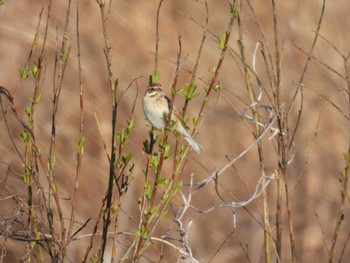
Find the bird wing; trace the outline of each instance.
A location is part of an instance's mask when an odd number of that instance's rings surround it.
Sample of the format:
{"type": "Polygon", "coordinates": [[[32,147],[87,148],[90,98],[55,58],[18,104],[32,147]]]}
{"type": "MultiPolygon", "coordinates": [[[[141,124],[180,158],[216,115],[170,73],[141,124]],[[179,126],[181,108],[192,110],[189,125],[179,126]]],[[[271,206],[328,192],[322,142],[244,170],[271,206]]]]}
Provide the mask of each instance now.
{"type": "MultiPolygon", "coordinates": [[[[179,120],[180,124],[186,129],[188,130],[189,128],[185,123],[181,115],[177,110],[175,107],[173,107],[172,114],[174,117],[171,118],[176,121],[177,120],[179,120]]],[[[164,96],[167,102],[168,108],[169,112],[172,106],[172,103],[169,97],[165,95],[164,96]]]]}
{"type": "Polygon", "coordinates": [[[189,128],[184,121],[180,113],[174,108],[173,109],[173,113],[176,119],[179,120],[180,124],[186,129],[188,130],[189,128]]]}

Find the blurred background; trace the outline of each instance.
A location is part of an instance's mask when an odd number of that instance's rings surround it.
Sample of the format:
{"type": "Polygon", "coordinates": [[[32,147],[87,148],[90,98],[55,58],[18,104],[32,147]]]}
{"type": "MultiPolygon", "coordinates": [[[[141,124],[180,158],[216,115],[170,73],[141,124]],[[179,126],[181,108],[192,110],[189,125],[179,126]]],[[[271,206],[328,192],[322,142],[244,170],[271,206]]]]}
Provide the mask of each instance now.
{"type": "MultiPolygon", "coordinates": [[[[318,41],[303,82],[304,91],[303,112],[295,139],[295,154],[288,168],[297,257],[302,262],[326,262],[333,235],[341,197],[340,173],[346,167],[342,154],[349,149],[349,125],[347,117],[349,113],[346,59],[349,53],[350,2],[345,0],[327,1],[318,41]]],[[[113,56],[112,69],[119,82],[118,91],[125,90],[132,81],[137,78],[121,101],[119,109],[118,128],[125,127],[136,97],[135,120],[136,126],[127,148],[133,153],[133,161],[136,166],[135,177],[131,184],[123,207],[125,214],[122,218],[121,231],[136,231],[137,201],[143,188],[143,172],[147,157],[142,151],[142,142],[148,138],[149,126],[142,111],[141,100],[154,67],[156,16],[159,1],[120,0],[113,2],[108,24],[109,38],[113,56]]],[[[91,223],[84,233],[91,231],[107,188],[109,165],[94,116],[95,111],[101,126],[102,134],[109,152],[111,131],[111,100],[105,59],[100,10],[96,1],[80,1],[80,34],[82,75],[85,103],[84,127],[86,140],[77,209],[77,223],[81,224],[91,217],[91,223]]],[[[240,115],[249,102],[241,64],[237,57],[227,54],[219,79],[223,89],[212,96],[196,138],[204,149],[202,154],[191,153],[183,181],[188,182],[192,173],[196,182],[201,181],[236,157],[255,141],[251,133],[252,125],[240,115]]],[[[235,209],[236,227],[233,222],[232,208],[221,208],[205,214],[189,210],[184,219],[185,224],[193,221],[187,237],[194,257],[203,262],[263,262],[262,196],[243,208],[235,209]]],[[[39,19],[39,14],[43,7],[42,21],[39,30],[39,45],[42,44],[47,13],[47,1],[5,1],[0,10],[0,84],[13,93],[19,84],[14,102],[19,114],[25,118],[24,110],[30,103],[34,87],[32,78],[20,83],[19,69],[24,66],[30,51],[39,19]]],[[[191,81],[191,75],[202,37],[206,14],[204,2],[192,0],[165,0],[162,5],[160,19],[159,72],[165,93],[171,95],[170,87],[173,80],[179,46],[177,37],[181,34],[182,64],[177,87],[182,88],[191,81]]],[[[76,39],[76,2],[72,1],[69,30],[71,37],[71,50],[64,79],[57,118],[56,159],[55,176],[65,212],[69,214],[74,186],[76,162],[76,141],[79,136],[79,87],[76,39]]],[[[282,100],[289,106],[307,60],[305,52],[311,48],[322,7],[322,1],[277,1],[279,36],[282,49],[282,100]]],[[[53,1],[45,51],[41,102],[36,106],[34,131],[43,156],[48,156],[50,143],[53,92],[52,88],[55,53],[60,49],[67,8],[67,1],[53,1]]],[[[221,55],[216,37],[226,31],[231,11],[227,2],[208,0],[208,32],[199,63],[196,81],[200,95],[189,105],[188,113],[191,118],[198,114],[211,74],[221,55]]],[[[23,171],[21,161],[12,145],[4,120],[1,114],[0,126],[0,216],[5,217],[15,213],[16,203],[9,196],[26,197],[26,190],[21,178],[23,171]]],[[[220,177],[220,188],[227,201],[243,201],[251,195],[260,176],[260,169],[257,151],[255,146],[220,177]]],[[[241,14],[247,63],[251,65],[256,43],[264,38],[272,55],[274,51],[274,40],[271,2],[251,1],[256,18],[244,0],[241,14]]],[[[343,224],[339,236],[335,261],[344,247],[343,263],[350,257],[350,248],[347,244],[350,231],[349,197],[347,197],[343,224]]],[[[176,262],[178,257],[174,250],[155,243],[141,262],[176,262]],[[164,258],[159,259],[160,250],[164,258]]],[[[212,183],[193,196],[193,205],[203,210],[221,202],[212,183]]],[[[274,145],[269,134],[263,141],[266,170],[269,176],[278,168],[274,145]]],[[[26,250],[23,242],[10,240],[6,242],[7,250],[6,262],[19,262],[26,250]]],[[[272,237],[275,233],[276,181],[272,181],[267,189],[272,237]]],[[[280,262],[289,262],[290,252],[286,209],[284,212],[283,256],[280,262]]],[[[72,246],[68,257],[71,262],[79,262],[87,242],[80,240],[72,246]]],[[[13,117],[9,117],[11,133],[19,149],[23,151],[20,135],[22,129],[13,117]]],[[[259,53],[256,58],[257,72],[267,90],[269,85],[264,62],[259,53]]],[[[296,124],[300,102],[298,97],[287,120],[292,132],[296,124]]],[[[237,53],[238,28],[235,22],[229,45],[237,53]]],[[[161,235],[168,227],[171,220],[169,216],[158,228],[156,234],[161,235]]],[[[184,100],[182,94],[176,98],[175,105],[181,109],[184,100]]],[[[172,165],[171,161],[164,166],[164,174],[171,173],[172,165]]],[[[181,198],[175,198],[174,207],[180,206],[181,198]]],[[[120,247],[121,251],[128,247],[128,239],[120,247]]],[[[39,57],[39,48],[34,51],[33,58],[39,57]]],[[[269,104],[265,93],[261,102],[269,104]]],[[[175,142],[171,136],[171,146],[175,142]]],[[[15,228],[22,229],[19,223],[15,228]]]]}

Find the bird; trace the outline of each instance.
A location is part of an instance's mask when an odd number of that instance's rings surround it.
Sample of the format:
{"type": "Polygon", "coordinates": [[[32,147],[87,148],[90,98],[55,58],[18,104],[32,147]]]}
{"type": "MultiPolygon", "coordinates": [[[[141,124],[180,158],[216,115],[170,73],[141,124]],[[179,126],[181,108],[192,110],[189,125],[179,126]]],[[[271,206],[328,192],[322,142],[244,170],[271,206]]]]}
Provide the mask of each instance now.
{"type": "MultiPolygon", "coordinates": [[[[166,117],[170,111],[171,103],[170,99],[163,93],[162,86],[158,83],[154,83],[156,84],[149,85],[145,92],[142,103],[143,108],[144,112],[146,118],[153,128],[160,130],[166,127],[167,122],[166,117]]],[[[171,117],[171,119],[174,123],[173,129],[183,136],[186,140],[198,154],[204,150],[191,136],[188,132],[188,128],[185,123],[180,113],[173,106],[171,117]]]]}

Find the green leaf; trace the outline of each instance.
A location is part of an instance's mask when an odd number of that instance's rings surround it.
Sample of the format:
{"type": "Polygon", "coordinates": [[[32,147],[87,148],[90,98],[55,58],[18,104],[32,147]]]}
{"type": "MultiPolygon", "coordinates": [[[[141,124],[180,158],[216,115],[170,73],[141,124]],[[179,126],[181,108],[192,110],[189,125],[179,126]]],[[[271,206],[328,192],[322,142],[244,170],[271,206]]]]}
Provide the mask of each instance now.
{"type": "Polygon", "coordinates": [[[136,240],[140,235],[140,231],[138,230],[136,230],[133,235],[134,240],[136,240]]]}
{"type": "Polygon", "coordinates": [[[153,85],[157,83],[158,83],[159,77],[160,77],[160,73],[159,72],[155,70],[150,76],[149,81],[149,85],[153,85]]]}
{"type": "Polygon", "coordinates": [[[237,6],[235,4],[231,4],[231,10],[230,15],[231,13],[231,19],[233,20],[237,19],[239,15],[239,11],[237,6]]]}
{"type": "Polygon", "coordinates": [[[183,92],[185,90],[183,89],[177,89],[173,87],[171,89],[172,95],[177,95],[183,92]]]}
{"type": "Polygon", "coordinates": [[[241,52],[242,53],[244,46],[241,40],[239,40],[241,39],[237,40],[237,44],[239,49],[241,52]]]}
{"type": "Polygon", "coordinates": [[[191,100],[198,96],[199,94],[200,93],[195,93],[195,91],[197,87],[197,85],[193,83],[189,84],[186,84],[185,89],[185,96],[186,100],[191,100]]]}
{"type": "Polygon", "coordinates": [[[24,143],[28,142],[28,134],[26,130],[22,131],[22,133],[20,135],[21,138],[24,143]]]}
{"type": "Polygon", "coordinates": [[[198,95],[199,97],[199,93],[193,93],[191,99],[193,99],[197,97],[198,95]]]}
{"type": "Polygon", "coordinates": [[[216,72],[217,68],[217,66],[214,66],[213,68],[208,71],[214,76],[216,72]]]}
{"type": "Polygon", "coordinates": [[[177,89],[173,87],[171,87],[171,91],[172,95],[176,95],[177,91],[177,89]]]}
{"type": "Polygon", "coordinates": [[[179,182],[176,186],[173,191],[172,196],[176,194],[176,193],[180,191],[180,190],[183,186],[183,183],[181,182],[179,182]]]}
{"type": "Polygon", "coordinates": [[[22,175],[22,181],[23,181],[25,185],[29,185],[29,173],[26,173],[22,175]]]}
{"type": "Polygon", "coordinates": [[[163,142],[161,143],[160,144],[160,150],[163,154],[165,156],[163,156],[165,160],[171,156],[170,147],[170,146],[167,142],[163,142]]]}
{"type": "Polygon", "coordinates": [[[33,100],[34,105],[35,104],[38,104],[42,96],[42,94],[40,91],[33,100]]]}
{"type": "Polygon", "coordinates": [[[41,66],[41,63],[39,58],[38,62],[34,62],[34,65],[31,71],[31,73],[34,79],[37,80],[37,79],[39,75],[39,70],[41,66]]]}
{"type": "Polygon", "coordinates": [[[193,117],[192,120],[193,125],[196,126],[197,126],[198,120],[196,117],[193,117]]]}
{"type": "MultiPolygon", "coordinates": [[[[173,130],[175,125],[176,125],[176,121],[175,120],[171,120],[171,121],[168,127],[166,128],[169,130],[173,130]]],[[[164,130],[163,128],[162,132],[164,130]]],[[[163,135],[164,137],[164,134],[163,135]]]]}
{"type": "Polygon", "coordinates": [[[350,154],[348,152],[344,152],[343,155],[343,156],[345,160],[346,164],[350,164],[350,154]]]}
{"type": "Polygon", "coordinates": [[[23,67],[19,69],[20,73],[21,80],[24,80],[28,78],[28,69],[27,67],[23,67]]]}
{"type": "Polygon", "coordinates": [[[144,187],[145,187],[145,196],[148,202],[150,202],[152,195],[153,190],[151,186],[150,185],[146,183],[144,187]]]}
{"type": "Polygon", "coordinates": [[[118,133],[117,137],[118,135],[118,140],[120,144],[123,144],[125,137],[125,130],[123,127],[120,133],[118,133]]]}
{"type": "Polygon", "coordinates": [[[151,156],[151,160],[150,164],[152,169],[155,171],[157,170],[159,163],[158,155],[155,153],[155,154],[151,156]]]}
{"type": "Polygon", "coordinates": [[[71,39],[71,36],[69,32],[66,32],[64,36],[64,40],[67,41],[71,39]]]}
{"type": "Polygon", "coordinates": [[[90,258],[90,262],[93,263],[98,263],[99,258],[98,257],[96,254],[94,256],[90,258]]]}
{"type": "Polygon", "coordinates": [[[218,38],[219,46],[220,50],[224,51],[226,48],[225,41],[226,43],[226,33],[221,34],[218,38]]]}
{"type": "Polygon", "coordinates": [[[37,47],[39,40],[39,34],[36,33],[35,35],[34,42],[32,50],[34,51],[37,47]]]}
{"type": "Polygon", "coordinates": [[[60,56],[60,60],[63,62],[66,62],[68,57],[68,53],[65,49],[61,54],[60,56]]]}
{"type": "Polygon", "coordinates": [[[159,177],[158,179],[157,177],[156,184],[156,185],[160,185],[166,183],[167,179],[163,177],[159,177]]]}
{"type": "Polygon", "coordinates": [[[0,0],[0,6],[4,4],[4,0],[0,0]]]}
{"type": "Polygon", "coordinates": [[[132,118],[128,121],[127,134],[128,135],[129,135],[135,126],[135,122],[134,118],[132,118]]]}
{"type": "Polygon", "coordinates": [[[153,207],[152,208],[150,211],[150,215],[153,216],[157,213],[160,207],[158,203],[157,205],[156,205],[153,207]]]}
{"type": "Polygon", "coordinates": [[[140,233],[143,238],[147,238],[149,233],[147,229],[143,226],[141,226],[140,233]]]}
{"type": "Polygon", "coordinates": [[[131,159],[132,155],[132,153],[128,153],[127,155],[123,156],[122,157],[122,161],[124,165],[127,165],[131,159]]]}
{"type": "Polygon", "coordinates": [[[345,168],[342,172],[341,170],[341,179],[342,181],[341,182],[343,183],[347,176],[347,175],[345,168]]]}
{"type": "Polygon", "coordinates": [[[165,160],[171,156],[170,147],[170,146],[167,142],[162,149],[164,153],[164,158],[165,160]]]}
{"type": "Polygon", "coordinates": [[[32,115],[32,109],[29,105],[27,108],[26,106],[25,112],[28,118],[30,118],[32,115]]]}
{"type": "Polygon", "coordinates": [[[215,85],[214,88],[215,91],[218,91],[222,89],[222,85],[219,83],[215,85]]]}
{"type": "MultiPolygon", "coordinates": [[[[145,250],[149,248],[151,244],[149,240],[149,239],[145,242],[144,247],[145,250]]],[[[142,255],[141,254],[138,256],[138,259],[139,261],[142,255]]]]}
{"type": "Polygon", "coordinates": [[[143,150],[146,154],[150,154],[149,144],[148,140],[145,140],[143,143],[143,150]]]}
{"type": "Polygon", "coordinates": [[[137,205],[139,209],[140,211],[141,209],[141,207],[142,203],[141,198],[138,198],[137,201],[137,205]]]}
{"type": "Polygon", "coordinates": [[[83,153],[85,142],[85,137],[83,136],[81,136],[77,141],[76,145],[79,153],[83,153]]]}
{"type": "Polygon", "coordinates": [[[189,120],[189,118],[187,114],[185,114],[183,118],[184,123],[187,124],[189,120]]]}
{"type": "Polygon", "coordinates": [[[145,208],[142,212],[142,216],[141,214],[142,218],[142,220],[145,220],[146,219],[148,214],[148,210],[146,209],[145,208]]]}
{"type": "Polygon", "coordinates": [[[179,153],[181,157],[184,153],[185,151],[185,149],[184,145],[180,145],[179,149],[179,153]]]}
{"type": "Polygon", "coordinates": [[[116,205],[112,207],[112,214],[116,214],[118,210],[118,204],[116,204],[116,205]]]}
{"type": "Polygon", "coordinates": [[[22,181],[27,185],[31,184],[30,183],[29,178],[30,180],[30,175],[32,171],[32,167],[31,166],[27,164],[23,164],[24,168],[24,174],[22,176],[22,181]]]}

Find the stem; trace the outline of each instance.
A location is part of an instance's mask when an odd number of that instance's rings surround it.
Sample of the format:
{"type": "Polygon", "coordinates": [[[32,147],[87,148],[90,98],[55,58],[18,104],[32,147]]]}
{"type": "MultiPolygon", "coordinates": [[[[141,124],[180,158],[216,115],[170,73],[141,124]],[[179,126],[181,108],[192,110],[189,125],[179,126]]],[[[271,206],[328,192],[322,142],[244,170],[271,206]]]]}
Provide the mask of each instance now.
{"type": "Polygon", "coordinates": [[[80,177],[83,154],[84,145],[79,145],[85,143],[80,141],[83,140],[84,120],[84,102],[83,89],[81,72],[82,72],[81,62],[80,55],[80,44],[79,21],[79,0],[77,0],[76,19],[76,24],[77,46],[78,69],[79,85],[79,93],[80,115],[80,121],[79,126],[80,126],[78,143],[76,157],[77,161],[76,170],[75,187],[73,197],[73,201],[71,211],[71,216],[68,230],[67,239],[66,243],[69,244],[71,238],[76,212],[77,196],[79,185],[79,181],[80,177]]]}
{"type": "MultiPolygon", "coordinates": [[[[258,109],[256,106],[257,101],[252,84],[249,72],[250,72],[246,62],[245,53],[245,49],[243,35],[242,24],[240,15],[238,15],[237,22],[238,20],[240,50],[241,60],[243,64],[244,70],[245,83],[249,97],[251,107],[250,108],[253,118],[255,125],[255,130],[252,132],[255,140],[261,135],[261,131],[259,125],[260,121],[258,109]]],[[[263,190],[263,218],[264,234],[265,258],[265,262],[270,263],[270,233],[269,218],[267,198],[267,191],[265,187],[263,190]]],[[[257,148],[260,166],[260,170],[263,175],[263,180],[262,184],[264,185],[266,184],[265,173],[263,149],[262,145],[262,141],[257,141],[257,148]]],[[[240,10],[242,10],[242,2],[240,2],[240,10]]]]}
{"type": "MultiPolygon", "coordinates": [[[[278,141],[279,171],[281,178],[284,182],[284,187],[286,199],[287,212],[288,216],[288,221],[290,241],[291,250],[292,262],[296,262],[295,245],[293,223],[291,209],[290,199],[288,187],[287,161],[286,145],[284,133],[285,129],[285,117],[284,112],[281,108],[282,102],[281,72],[281,57],[280,50],[278,26],[277,11],[275,0],[272,0],[273,19],[274,29],[275,50],[276,72],[275,87],[276,91],[276,95],[275,102],[277,113],[277,123],[279,131],[278,136],[278,141]]],[[[280,243],[278,249],[278,255],[281,260],[282,244],[280,243]]],[[[282,233],[279,231],[277,238],[278,242],[281,242],[281,237],[282,233]]],[[[279,215],[278,217],[279,221],[281,218],[279,215]]],[[[277,201],[281,203],[281,200],[277,201]]]]}

